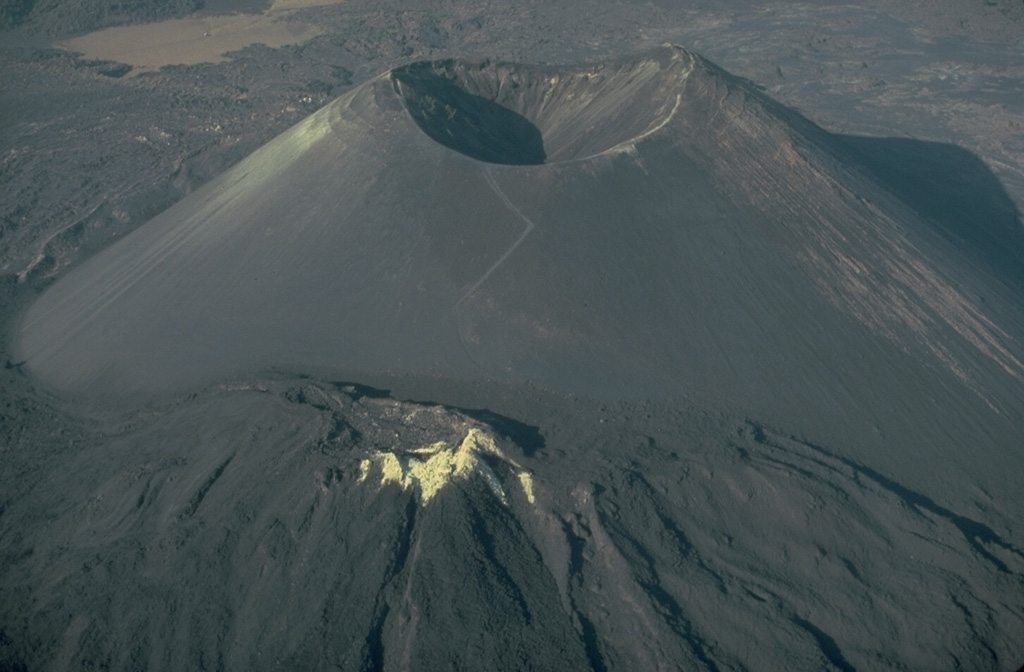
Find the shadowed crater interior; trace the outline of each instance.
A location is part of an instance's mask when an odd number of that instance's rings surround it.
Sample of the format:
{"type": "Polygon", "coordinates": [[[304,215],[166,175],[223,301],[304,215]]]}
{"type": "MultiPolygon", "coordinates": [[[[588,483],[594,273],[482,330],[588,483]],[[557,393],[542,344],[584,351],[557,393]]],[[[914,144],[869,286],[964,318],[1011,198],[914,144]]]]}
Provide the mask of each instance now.
{"type": "Polygon", "coordinates": [[[392,71],[392,79],[412,118],[429,137],[454,150],[481,161],[510,165],[531,165],[586,158],[629,142],[659,127],[672,113],[678,100],[674,90],[689,71],[689,59],[679,50],[665,48],[643,57],[586,67],[577,71],[482,61],[448,60],[416,63],[392,71]]]}

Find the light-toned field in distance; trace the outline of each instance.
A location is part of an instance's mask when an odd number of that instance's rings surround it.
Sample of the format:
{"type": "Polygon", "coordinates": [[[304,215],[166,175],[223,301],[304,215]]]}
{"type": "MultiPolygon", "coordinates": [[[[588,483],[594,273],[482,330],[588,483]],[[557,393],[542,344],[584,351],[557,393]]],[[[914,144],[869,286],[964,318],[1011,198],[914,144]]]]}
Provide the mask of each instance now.
{"type": "Polygon", "coordinates": [[[295,10],[338,3],[344,0],[276,0],[268,10],[260,14],[239,13],[215,16],[194,15],[183,19],[175,19],[139,25],[108,28],[58,43],[58,47],[83,54],[86,58],[127,63],[135,68],[133,74],[169,65],[189,65],[207,62],[214,63],[226,60],[224,54],[260,43],[272,48],[303,42],[319,34],[319,28],[292,15],[295,10]]]}

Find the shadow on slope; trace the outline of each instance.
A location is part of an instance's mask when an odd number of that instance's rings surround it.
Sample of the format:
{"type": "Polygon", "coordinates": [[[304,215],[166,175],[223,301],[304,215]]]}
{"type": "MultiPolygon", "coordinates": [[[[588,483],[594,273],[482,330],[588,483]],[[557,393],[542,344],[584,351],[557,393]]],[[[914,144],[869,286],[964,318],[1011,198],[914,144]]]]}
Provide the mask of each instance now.
{"type": "Polygon", "coordinates": [[[945,238],[995,269],[1000,277],[1019,286],[1024,283],[1024,232],[1020,214],[998,179],[979,157],[956,145],[903,138],[860,137],[839,135],[834,138],[870,173],[879,184],[934,225],[945,238]]]}
{"type": "Polygon", "coordinates": [[[1000,279],[1009,282],[1018,290],[1024,287],[1024,220],[998,178],[980,157],[968,150],[952,144],[908,138],[860,136],[829,133],[795,109],[786,106],[765,94],[762,86],[705,61],[705,66],[723,80],[744,90],[774,116],[809,136],[814,137],[840,159],[848,160],[865,170],[875,183],[915,211],[920,218],[934,225],[941,235],[969,255],[991,267],[1000,279]]]}

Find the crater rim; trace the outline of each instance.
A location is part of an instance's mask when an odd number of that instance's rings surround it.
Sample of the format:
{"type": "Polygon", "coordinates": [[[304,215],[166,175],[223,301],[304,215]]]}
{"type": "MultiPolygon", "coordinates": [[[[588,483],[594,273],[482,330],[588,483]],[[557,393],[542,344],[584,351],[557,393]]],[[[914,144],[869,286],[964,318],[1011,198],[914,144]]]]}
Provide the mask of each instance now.
{"type": "Polygon", "coordinates": [[[681,83],[691,71],[694,57],[681,47],[667,45],[637,55],[575,65],[535,65],[484,58],[454,58],[419,61],[390,70],[389,78],[407,114],[424,134],[447,149],[485,163],[512,166],[533,166],[580,161],[628,147],[668,125],[681,101],[681,83]]]}

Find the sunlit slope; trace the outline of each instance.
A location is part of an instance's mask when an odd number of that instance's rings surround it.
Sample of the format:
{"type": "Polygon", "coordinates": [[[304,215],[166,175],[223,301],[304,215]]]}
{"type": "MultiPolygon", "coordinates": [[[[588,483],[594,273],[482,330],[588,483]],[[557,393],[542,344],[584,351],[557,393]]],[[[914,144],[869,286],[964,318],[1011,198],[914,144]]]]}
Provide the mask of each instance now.
{"type": "Polygon", "coordinates": [[[432,369],[457,364],[461,351],[453,322],[447,318],[460,292],[517,237],[520,223],[493,192],[476,165],[453,157],[414,129],[391,94],[391,82],[381,78],[340,99],[265,146],[231,170],[69,274],[42,297],[25,318],[20,345],[31,371],[45,384],[71,392],[146,390],[185,386],[201,379],[282,364],[358,364],[369,368],[398,367],[432,369]],[[467,198],[450,198],[455,186],[467,198]]]}
{"type": "Polygon", "coordinates": [[[270,368],[311,368],[535,381],[557,390],[613,397],[700,396],[788,420],[798,417],[836,430],[882,434],[894,415],[945,418],[955,406],[958,430],[1008,436],[1019,425],[1024,386],[1020,296],[986,269],[974,268],[959,250],[850,161],[830,135],[698,57],[678,48],[663,48],[633,59],[573,69],[455,61],[414,64],[369,81],[279,137],[235,168],[57,282],[24,317],[18,345],[28,370],[43,385],[66,394],[121,394],[135,390],[167,390],[270,368]]]}

